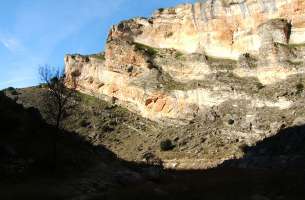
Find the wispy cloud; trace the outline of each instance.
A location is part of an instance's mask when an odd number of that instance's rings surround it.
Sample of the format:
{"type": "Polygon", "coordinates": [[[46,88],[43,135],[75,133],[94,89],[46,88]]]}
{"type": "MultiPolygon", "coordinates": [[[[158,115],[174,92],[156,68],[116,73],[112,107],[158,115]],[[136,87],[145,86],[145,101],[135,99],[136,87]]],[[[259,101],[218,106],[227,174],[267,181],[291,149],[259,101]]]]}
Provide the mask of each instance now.
{"type": "MultiPolygon", "coordinates": [[[[91,21],[96,20],[102,22],[114,13],[122,4],[125,0],[106,0],[107,2],[96,0],[91,0],[85,1],[77,0],[78,3],[74,3],[74,0],[68,0],[59,5],[50,0],[46,1],[26,2],[22,2],[15,5],[14,13],[14,17],[4,22],[6,26],[0,30],[0,49],[3,53],[0,52],[0,89],[10,86],[21,87],[38,83],[37,76],[37,67],[42,64],[59,65],[63,65],[62,61],[65,53],[73,52],[81,46],[76,43],[67,47],[66,52],[62,52],[62,45],[72,37],[87,27],[89,28],[91,21]]],[[[79,40],[86,39],[82,34],[79,40]]]]}
{"type": "Polygon", "coordinates": [[[159,5],[162,7],[179,2],[191,0],[170,0],[166,1],[160,0],[149,1],[135,0],[67,0],[59,2],[58,0],[46,0],[42,1],[36,0],[30,1],[5,1],[3,8],[9,7],[11,9],[3,9],[0,13],[0,88],[6,87],[10,85],[17,87],[32,85],[38,83],[37,77],[37,69],[39,65],[48,63],[53,66],[62,66],[64,53],[79,53],[88,54],[100,51],[104,48],[104,42],[110,27],[113,23],[117,23],[122,19],[135,16],[141,16],[145,13],[152,12],[150,9],[159,5]]]}
{"type": "Polygon", "coordinates": [[[24,51],[24,47],[23,46],[17,38],[11,37],[0,36],[0,43],[4,46],[12,53],[16,53],[24,51]]]}

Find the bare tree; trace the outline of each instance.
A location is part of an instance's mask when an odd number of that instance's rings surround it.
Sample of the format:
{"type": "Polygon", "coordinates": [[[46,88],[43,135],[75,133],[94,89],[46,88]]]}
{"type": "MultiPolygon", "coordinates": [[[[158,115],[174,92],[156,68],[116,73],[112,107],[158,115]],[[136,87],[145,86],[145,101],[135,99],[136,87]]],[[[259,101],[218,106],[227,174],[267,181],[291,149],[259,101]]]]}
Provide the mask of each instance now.
{"type": "Polygon", "coordinates": [[[57,164],[57,145],[58,135],[62,130],[62,123],[64,119],[72,110],[76,105],[75,101],[76,93],[76,89],[77,85],[75,80],[69,82],[69,89],[65,83],[65,76],[64,71],[59,68],[55,68],[48,65],[44,65],[39,67],[39,76],[41,80],[46,86],[47,90],[43,97],[44,111],[47,116],[48,121],[56,127],[57,131],[53,135],[53,168],[56,172],[57,164]]]}
{"type": "Polygon", "coordinates": [[[43,66],[39,67],[39,76],[42,82],[45,83],[48,90],[44,99],[45,109],[47,115],[50,122],[54,124],[57,129],[62,129],[62,122],[67,115],[70,110],[71,112],[71,107],[73,106],[76,93],[76,89],[77,85],[75,79],[70,84],[68,89],[65,84],[65,76],[64,71],[58,68],[55,68],[48,65],[43,66]]]}

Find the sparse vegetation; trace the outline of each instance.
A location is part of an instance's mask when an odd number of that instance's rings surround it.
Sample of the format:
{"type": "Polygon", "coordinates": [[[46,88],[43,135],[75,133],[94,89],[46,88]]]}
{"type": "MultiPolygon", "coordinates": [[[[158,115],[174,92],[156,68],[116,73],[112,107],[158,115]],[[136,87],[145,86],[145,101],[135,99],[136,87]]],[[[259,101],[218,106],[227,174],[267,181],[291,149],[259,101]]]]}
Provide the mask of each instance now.
{"type": "Polygon", "coordinates": [[[229,125],[233,125],[235,122],[233,119],[229,119],[228,122],[229,125]]]}
{"type": "MultiPolygon", "coordinates": [[[[26,184],[37,184],[37,177],[43,177],[43,179],[55,179],[57,188],[61,181],[58,177],[63,177],[66,179],[72,178],[75,182],[75,177],[79,176],[80,173],[89,168],[96,163],[106,159],[105,156],[101,159],[93,148],[81,137],[73,132],[68,132],[63,130],[57,139],[57,159],[54,161],[53,152],[53,136],[57,133],[57,129],[51,125],[47,124],[41,115],[38,109],[31,106],[27,108],[20,104],[18,104],[8,97],[4,92],[0,92],[0,119],[1,123],[0,142],[0,170],[1,184],[7,184],[12,180],[19,183],[26,180],[26,184]],[[55,165],[57,166],[55,172],[53,166],[55,165]]],[[[1,190],[0,198],[7,199],[3,196],[3,190],[1,190]]],[[[34,186],[35,190],[34,193],[38,194],[34,186]]],[[[11,200],[16,198],[7,198],[11,200]]],[[[35,90],[43,90],[39,88],[35,90]]]]}
{"type": "Polygon", "coordinates": [[[163,91],[168,92],[174,90],[182,90],[182,91],[194,89],[204,86],[206,82],[205,80],[201,81],[200,80],[190,81],[186,83],[180,82],[175,80],[168,74],[164,73],[160,79],[161,80],[159,80],[162,85],[162,87],[163,91]]]}
{"type": "Polygon", "coordinates": [[[158,11],[162,13],[164,10],[164,8],[159,8],[158,11]]]}
{"type": "Polygon", "coordinates": [[[173,149],[174,147],[174,146],[171,140],[167,139],[166,140],[162,140],[160,143],[160,147],[161,151],[169,151],[173,149]]]}
{"type": "Polygon", "coordinates": [[[296,66],[302,65],[303,63],[303,61],[297,61],[291,60],[287,60],[288,64],[296,66]]]}
{"type": "Polygon", "coordinates": [[[134,45],[135,44],[136,49],[146,52],[148,55],[153,57],[153,56],[157,55],[158,51],[157,49],[146,45],[141,43],[136,43],[135,41],[134,45]]]}
{"type": "Polygon", "coordinates": [[[258,59],[250,54],[248,53],[243,54],[243,57],[241,57],[242,60],[240,61],[243,61],[247,66],[248,67],[251,69],[253,69],[257,67],[257,63],[258,59]]]}
{"type": "MultiPolygon", "coordinates": [[[[234,149],[243,144],[243,140],[238,140],[235,146],[235,139],[229,146],[227,139],[222,134],[218,134],[219,126],[219,122],[205,123],[203,119],[195,119],[192,124],[178,127],[173,126],[160,128],[160,124],[153,123],[127,111],[127,110],[118,106],[112,107],[109,103],[100,100],[94,97],[78,93],[81,98],[77,108],[75,110],[76,115],[72,115],[64,122],[65,128],[80,135],[96,145],[99,144],[104,145],[111,150],[119,155],[123,159],[133,160],[137,158],[134,154],[141,155],[146,152],[153,152],[157,157],[164,160],[176,158],[178,159],[191,158],[218,159],[236,152],[242,152],[244,149],[234,149]],[[174,138],[164,146],[170,146],[169,150],[160,152],[161,144],[155,141],[160,141],[160,136],[163,138],[174,138]],[[80,119],[84,119],[91,122],[92,128],[80,128],[80,119]],[[173,144],[177,144],[175,151],[171,151],[173,148],[173,144]],[[108,123],[111,129],[107,130],[108,123]],[[216,129],[212,128],[217,124],[216,129]]],[[[60,150],[65,152],[62,162],[70,166],[65,168],[68,170],[79,165],[90,167],[84,168],[91,174],[93,178],[87,180],[94,182],[100,182],[100,177],[96,178],[100,173],[107,178],[108,172],[112,170],[117,171],[119,164],[113,165],[107,162],[101,166],[107,166],[101,169],[99,164],[90,165],[86,162],[87,157],[93,150],[87,150],[84,146],[80,146],[77,142],[72,149],[66,151],[70,144],[69,142],[59,145],[60,150]],[[91,171],[95,167],[98,171],[91,171]]],[[[33,98],[38,91],[47,91],[44,89],[36,88],[17,90],[20,92],[21,100],[25,101],[25,95],[29,96],[33,98]]],[[[175,184],[183,185],[185,174],[181,176],[177,171],[177,175],[181,178],[179,184],[175,180],[175,184]]],[[[214,177],[219,177],[219,180],[223,180],[218,173],[211,179],[211,184],[216,183],[214,177]]],[[[202,187],[202,177],[199,178],[195,175],[192,179],[197,178],[200,186],[200,192],[202,187]]],[[[140,168],[137,172],[146,175],[147,168],[140,168]]],[[[229,110],[221,110],[226,106],[220,106],[219,114],[227,112],[229,110]]],[[[101,160],[105,160],[104,151],[100,151],[103,156],[98,155],[101,160]]],[[[144,164],[154,164],[149,157],[144,160],[149,160],[144,164]]],[[[163,179],[168,179],[166,175],[157,186],[162,187],[163,179]]],[[[71,182],[79,183],[76,175],[71,182]]],[[[34,99],[29,99],[25,103],[29,104],[34,99]]],[[[134,186],[128,190],[134,192],[134,186]]],[[[189,185],[193,187],[193,180],[189,185]]],[[[297,85],[293,83],[293,89],[297,85]]],[[[93,147],[100,150],[98,146],[93,147]]],[[[207,174],[207,171],[201,174],[207,174]]],[[[261,117],[265,116],[264,112],[261,117]]],[[[13,122],[18,124],[21,122],[13,122]]],[[[91,188],[96,186],[90,186],[91,188]]],[[[71,135],[71,133],[66,134],[71,135]]]]}
{"type": "Polygon", "coordinates": [[[219,58],[208,56],[206,56],[206,59],[210,65],[210,66],[219,70],[225,69],[226,70],[233,70],[237,65],[237,61],[235,60],[223,58],[219,58]]]}
{"type": "Polygon", "coordinates": [[[175,8],[169,8],[168,10],[168,14],[174,14],[172,15],[176,14],[176,12],[175,8]]]}
{"type": "Polygon", "coordinates": [[[210,56],[206,56],[207,61],[214,62],[223,62],[236,63],[236,61],[231,59],[221,58],[214,57],[210,56]]]}
{"type": "Polygon", "coordinates": [[[163,90],[167,91],[176,90],[186,90],[188,87],[188,85],[184,83],[179,82],[171,79],[172,80],[164,80],[162,81],[163,89],[163,90]]]}
{"type": "Polygon", "coordinates": [[[183,55],[183,53],[179,51],[177,51],[175,55],[176,60],[177,59],[181,59],[181,58],[183,55]]]}
{"type": "Polygon", "coordinates": [[[275,42],[274,45],[279,46],[286,47],[290,49],[297,48],[305,48],[305,43],[295,44],[285,44],[277,42],[275,42]]]}
{"type": "Polygon", "coordinates": [[[89,57],[91,57],[104,61],[105,59],[105,54],[101,53],[103,54],[94,54],[89,57]]]}
{"type": "Polygon", "coordinates": [[[168,32],[165,34],[165,38],[169,38],[169,37],[173,36],[174,33],[172,32],[168,32]]]}
{"type": "Polygon", "coordinates": [[[303,92],[304,90],[304,85],[302,83],[298,83],[296,86],[297,92],[297,94],[299,94],[303,92]]]}
{"type": "Polygon", "coordinates": [[[15,91],[17,90],[13,87],[9,87],[5,89],[5,90],[10,92],[15,91]]]}
{"type": "Polygon", "coordinates": [[[79,123],[80,126],[82,127],[86,127],[91,124],[89,123],[91,122],[86,121],[88,120],[82,119],[79,123]]]}
{"type": "Polygon", "coordinates": [[[4,91],[8,92],[12,95],[18,95],[19,94],[17,90],[15,90],[17,89],[13,87],[9,87],[3,90],[4,91]]]}
{"type": "MultiPolygon", "coordinates": [[[[221,0],[221,2],[224,8],[225,7],[229,7],[230,6],[239,4],[239,2],[236,2],[232,1],[234,2],[229,2],[225,0],[221,0]]],[[[199,2],[203,2],[203,0],[198,0],[199,2]]]]}
{"type": "Polygon", "coordinates": [[[10,94],[14,95],[18,95],[19,93],[15,90],[14,90],[10,92],[12,93],[10,94]]]}
{"type": "Polygon", "coordinates": [[[304,48],[305,47],[305,43],[301,43],[299,44],[288,44],[287,46],[290,48],[304,48]]]}
{"type": "Polygon", "coordinates": [[[56,130],[53,134],[52,143],[53,141],[53,161],[52,165],[54,170],[56,170],[57,166],[56,164],[58,155],[57,147],[60,133],[63,131],[63,122],[66,117],[70,114],[75,104],[75,98],[77,83],[73,80],[71,88],[67,88],[65,84],[65,79],[64,72],[58,68],[58,69],[46,65],[39,68],[39,76],[42,81],[47,84],[47,90],[44,94],[43,99],[44,99],[42,103],[44,104],[43,109],[47,116],[48,121],[47,122],[55,126],[56,130]]]}
{"type": "Polygon", "coordinates": [[[47,84],[45,83],[40,83],[38,87],[41,88],[47,88],[47,84]]]}
{"type": "Polygon", "coordinates": [[[59,129],[64,118],[72,108],[72,103],[73,105],[72,99],[74,99],[76,92],[77,83],[74,80],[70,88],[67,88],[65,84],[65,79],[63,70],[57,69],[46,65],[39,68],[39,77],[47,86],[48,91],[45,95],[44,101],[45,105],[46,113],[48,113],[50,121],[48,122],[52,123],[59,129]]]}
{"type": "Polygon", "coordinates": [[[257,89],[260,90],[264,88],[265,87],[261,82],[257,82],[256,85],[257,89]]]}

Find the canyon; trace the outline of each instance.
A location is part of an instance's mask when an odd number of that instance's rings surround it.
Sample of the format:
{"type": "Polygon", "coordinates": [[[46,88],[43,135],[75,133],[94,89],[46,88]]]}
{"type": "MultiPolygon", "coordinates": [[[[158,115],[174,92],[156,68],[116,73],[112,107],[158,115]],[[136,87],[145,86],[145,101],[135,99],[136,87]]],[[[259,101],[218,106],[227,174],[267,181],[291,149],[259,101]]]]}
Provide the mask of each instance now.
{"type": "MultiPolygon", "coordinates": [[[[64,59],[65,70],[48,65],[40,66],[38,75],[42,82],[38,85],[24,88],[9,87],[0,91],[0,119],[1,123],[0,146],[0,200],[15,200],[24,199],[114,200],[123,199],[166,199],[287,200],[304,200],[305,192],[305,0],[198,0],[192,4],[183,4],[170,8],[160,8],[149,18],[139,17],[123,21],[111,27],[103,51],[91,55],[67,54],[64,59]]],[[[101,13],[104,8],[92,1],[87,1],[88,7],[78,3],[70,7],[74,17],[77,6],[83,11],[90,11],[90,19],[97,17],[90,8],[94,5],[101,13]]],[[[57,12],[53,22],[58,22],[60,16],[70,16],[66,9],[59,9],[66,13],[57,12]]],[[[147,8],[161,2],[146,3],[147,8]]],[[[73,19],[73,27],[82,25],[73,19]]],[[[54,3],[49,2],[45,5],[51,8],[54,3]]],[[[135,6],[142,1],[132,1],[135,6]]],[[[44,37],[41,32],[34,35],[44,37]]],[[[19,70],[20,78],[25,75],[19,70]]],[[[40,4],[35,8],[44,9],[40,4]]],[[[104,0],[102,6],[109,3],[104,0]]],[[[127,0],[119,2],[131,3],[127,0]]]]}

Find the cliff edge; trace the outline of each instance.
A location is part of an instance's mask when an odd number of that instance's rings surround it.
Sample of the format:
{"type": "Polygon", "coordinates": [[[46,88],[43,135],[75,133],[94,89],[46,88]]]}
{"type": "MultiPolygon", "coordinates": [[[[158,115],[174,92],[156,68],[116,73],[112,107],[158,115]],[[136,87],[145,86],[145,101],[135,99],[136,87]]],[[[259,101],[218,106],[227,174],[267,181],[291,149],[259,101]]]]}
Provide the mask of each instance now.
{"type": "Polygon", "coordinates": [[[262,88],[272,88],[293,76],[303,76],[305,47],[305,2],[300,0],[271,0],[267,1],[249,0],[240,1],[224,0],[210,0],[205,3],[183,4],[174,8],[158,9],[150,19],[138,18],[124,21],[111,28],[104,53],[87,56],[77,55],[66,55],[65,60],[67,79],[68,83],[74,77],[80,81],[80,91],[97,96],[110,99],[149,119],[174,123],[183,123],[191,120],[198,115],[222,104],[228,101],[245,101],[250,108],[272,107],[279,109],[288,109],[293,103],[288,98],[280,96],[272,99],[266,94],[260,94],[262,88]]]}
{"type": "MultiPolygon", "coordinates": [[[[242,156],[240,146],[246,145],[251,146],[265,138],[273,136],[285,128],[305,123],[304,61],[305,51],[305,2],[301,0],[210,0],[205,3],[183,4],[174,8],[160,9],[150,18],[137,18],[124,21],[112,27],[109,34],[104,52],[98,54],[85,56],[76,54],[65,56],[67,84],[75,78],[78,82],[80,91],[122,106],[144,117],[167,126],[165,135],[172,133],[172,138],[178,138],[176,144],[179,151],[170,156],[161,155],[166,166],[177,168],[205,168],[217,165],[225,160],[242,156]],[[177,154],[183,154],[181,160],[177,154]]],[[[122,157],[128,159],[125,155],[118,153],[122,157]]]]}

